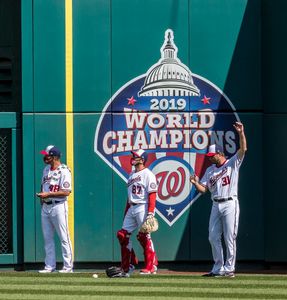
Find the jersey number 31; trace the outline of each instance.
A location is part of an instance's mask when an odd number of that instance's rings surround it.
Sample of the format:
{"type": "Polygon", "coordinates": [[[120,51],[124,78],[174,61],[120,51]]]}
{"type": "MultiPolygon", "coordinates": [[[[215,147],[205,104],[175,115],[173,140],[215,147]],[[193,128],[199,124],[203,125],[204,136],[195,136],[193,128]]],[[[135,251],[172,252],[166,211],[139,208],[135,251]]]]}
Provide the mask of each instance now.
{"type": "Polygon", "coordinates": [[[222,186],[225,186],[230,184],[230,177],[228,176],[224,177],[222,179],[222,186]]]}

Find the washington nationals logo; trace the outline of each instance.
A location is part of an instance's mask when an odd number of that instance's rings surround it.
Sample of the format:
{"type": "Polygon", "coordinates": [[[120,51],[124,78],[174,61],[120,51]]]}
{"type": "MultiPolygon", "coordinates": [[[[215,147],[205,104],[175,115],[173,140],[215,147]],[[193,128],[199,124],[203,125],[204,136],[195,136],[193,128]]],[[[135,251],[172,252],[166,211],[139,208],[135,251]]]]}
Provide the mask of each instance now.
{"type": "Polygon", "coordinates": [[[184,185],[186,181],[186,175],[183,168],[181,167],[177,167],[179,168],[175,171],[163,171],[158,173],[156,177],[157,177],[159,185],[158,187],[158,191],[159,199],[166,200],[167,200],[172,197],[176,197],[176,196],[180,195],[183,190],[184,185]],[[162,191],[166,188],[166,194],[162,191]]]}
{"type": "Polygon", "coordinates": [[[184,164],[179,160],[164,158],[154,162],[151,166],[152,170],[156,176],[158,183],[158,193],[159,201],[166,203],[172,203],[181,202],[185,196],[188,196],[189,190],[189,186],[188,179],[190,171],[190,166],[184,164]]]}
{"type": "Polygon", "coordinates": [[[96,129],[94,144],[94,151],[126,182],[132,169],[130,162],[130,150],[145,149],[149,157],[146,165],[156,176],[158,183],[157,212],[167,224],[172,225],[190,206],[200,196],[189,180],[190,174],[195,173],[200,177],[203,175],[208,165],[205,154],[210,143],[216,143],[221,145],[228,156],[234,155],[238,143],[237,136],[233,130],[232,124],[239,119],[231,102],[221,90],[205,78],[195,74],[177,57],[178,50],[174,42],[174,35],[172,30],[168,29],[165,33],[165,37],[161,50],[161,56],[158,62],[150,67],[146,74],[137,77],[128,82],[113,95],[104,108],[96,129]]]}

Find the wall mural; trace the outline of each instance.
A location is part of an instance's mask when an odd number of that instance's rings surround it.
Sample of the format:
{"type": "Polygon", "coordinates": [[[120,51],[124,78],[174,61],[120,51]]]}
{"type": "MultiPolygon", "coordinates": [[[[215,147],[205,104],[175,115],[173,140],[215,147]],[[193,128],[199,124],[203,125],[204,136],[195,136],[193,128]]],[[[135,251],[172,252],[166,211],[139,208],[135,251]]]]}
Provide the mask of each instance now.
{"type": "Polygon", "coordinates": [[[169,28],[165,33],[165,39],[161,49],[161,57],[158,62],[150,67],[146,74],[137,77],[128,82],[117,91],[107,103],[103,110],[96,129],[94,144],[94,150],[125,182],[132,169],[130,162],[130,151],[141,148],[147,151],[149,155],[147,165],[157,178],[159,187],[156,209],[158,215],[168,224],[172,226],[200,195],[189,182],[189,175],[195,172],[200,178],[209,164],[205,157],[209,144],[218,143],[223,147],[227,156],[232,156],[236,152],[238,141],[232,125],[239,118],[233,105],[226,95],[210,81],[192,72],[178,57],[178,50],[175,44],[173,31],[169,28]]]}

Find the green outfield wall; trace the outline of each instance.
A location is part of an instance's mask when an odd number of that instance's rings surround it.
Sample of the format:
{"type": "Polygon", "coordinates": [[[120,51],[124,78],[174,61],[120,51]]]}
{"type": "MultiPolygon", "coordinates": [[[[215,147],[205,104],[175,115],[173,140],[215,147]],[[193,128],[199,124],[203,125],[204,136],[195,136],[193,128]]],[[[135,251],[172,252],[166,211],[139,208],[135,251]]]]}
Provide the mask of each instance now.
{"type": "Polygon", "coordinates": [[[23,242],[22,219],[23,210],[22,183],[22,144],[21,99],[21,6],[19,1],[0,1],[0,95],[0,264],[15,264],[23,262],[23,252],[22,246],[23,242]]]}
{"type": "MultiPolygon", "coordinates": [[[[18,115],[19,122],[8,125],[18,131],[17,150],[23,156],[19,168],[14,169],[14,178],[22,178],[11,185],[18,194],[14,201],[22,203],[17,212],[23,214],[23,231],[13,231],[19,240],[23,240],[23,249],[15,252],[26,263],[44,262],[44,252],[39,201],[34,194],[39,191],[43,165],[40,151],[50,144],[56,144],[63,152],[62,161],[71,164],[74,183],[70,220],[76,262],[112,262],[120,260],[120,251],[116,235],[117,230],[121,228],[126,199],[127,155],[134,144],[146,148],[152,158],[150,168],[155,172],[164,171],[173,178],[167,181],[160,177],[160,195],[157,208],[160,229],[152,235],[160,261],[211,261],[212,257],[208,237],[208,221],[212,203],[209,194],[198,197],[188,181],[189,170],[203,172],[206,165],[204,158],[208,143],[217,138],[231,157],[239,143],[231,125],[237,120],[244,122],[248,145],[248,151],[241,169],[239,182],[240,216],[237,259],[241,261],[287,262],[287,239],[284,234],[287,222],[284,216],[286,202],[283,189],[285,162],[281,154],[286,148],[286,105],[284,89],[284,75],[286,62],[285,19],[287,4],[282,0],[127,0],[21,0],[21,105],[9,110],[18,115]],[[189,87],[171,85],[178,80],[184,81],[187,68],[193,75],[193,86],[189,81],[189,87]],[[141,114],[146,114],[145,127],[128,125],[131,118],[140,118],[141,114]],[[153,84],[154,92],[153,96],[139,94],[147,82],[147,77],[153,84]],[[169,136],[153,146],[147,136],[164,134],[169,136]],[[160,76],[166,76],[169,87],[163,86],[160,76]],[[187,119],[200,122],[193,128],[187,119]],[[188,88],[194,88],[193,94],[183,94],[188,88]],[[169,120],[162,127],[158,126],[162,119],[169,120]],[[163,59],[164,55],[171,55],[174,60],[163,59]],[[132,136],[130,142],[122,143],[128,136],[132,136]]],[[[143,259],[141,247],[133,236],[136,253],[143,259]]],[[[58,259],[61,262],[60,247],[57,243],[58,259]]]]}
{"type": "Polygon", "coordinates": [[[278,187],[285,187],[285,174],[284,169],[285,163],[283,155],[286,144],[286,137],[285,139],[287,105],[286,98],[284,91],[284,81],[285,75],[283,74],[287,64],[285,53],[287,48],[287,44],[282,37],[286,34],[286,20],[280,20],[275,16],[285,16],[286,4],[284,1],[275,1],[275,3],[266,0],[262,2],[262,17],[263,15],[262,38],[263,45],[262,52],[263,56],[262,65],[262,88],[264,103],[264,120],[263,124],[264,140],[264,144],[263,148],[264,154],[264,160],[262,164],[264,166],[264,213],[265,217],[264,221],[265,229],[265,259],[272,262],[277,261],[286,261],[286,247],[287,239],[284,233],[286,226],[286,219],[284,213],[286,209],[286,198],[284,193],[278,192],[278,187]]]}

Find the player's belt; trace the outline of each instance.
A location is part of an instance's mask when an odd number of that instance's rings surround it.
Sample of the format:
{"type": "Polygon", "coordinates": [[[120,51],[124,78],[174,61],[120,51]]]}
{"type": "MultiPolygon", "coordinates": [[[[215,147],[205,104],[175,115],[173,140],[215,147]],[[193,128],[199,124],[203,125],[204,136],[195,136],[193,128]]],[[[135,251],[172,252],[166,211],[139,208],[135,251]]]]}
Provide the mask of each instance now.
{"type": "Polygon", "coordinates": [[[141,204],[146,204],[144,203],[140,203],[142,202],[137,203],[129,202],[130,207],[131,206],[135,206],[141,204]]]}
{"type": "Polygon", "coordinates": [[[216,198],[212,200],[215,202],[220,203],[233,200],[233,198],[231,197],[227,197],[229,198],[216,198]]]}
{"type": "Polygon", "coordinates": [[[56,201],[52,201],[44,202],[45,204],[50,205],[54,203],[55,204],[57,204],[62,202],[64,201],[60,201],[54,200],[56,201]]]}

